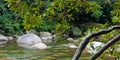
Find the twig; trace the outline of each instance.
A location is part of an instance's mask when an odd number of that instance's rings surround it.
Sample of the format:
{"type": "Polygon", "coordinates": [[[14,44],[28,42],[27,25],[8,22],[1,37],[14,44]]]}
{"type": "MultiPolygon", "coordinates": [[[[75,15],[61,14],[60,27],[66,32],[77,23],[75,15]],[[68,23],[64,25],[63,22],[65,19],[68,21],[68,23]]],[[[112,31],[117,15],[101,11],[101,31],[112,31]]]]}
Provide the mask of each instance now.
{"type": "Polygon", "coordinates": [[[91,60],[94,60],[98,57],[109,47],[113,44],[117,42],[119,39],[120,41],[120,34],[118,35],[112,39],[107,43],[96,53],[95,53],[93,57],[91,57],[91,60]]]}
{"type": "Polygon", "coordinates": [[[109,33],[110,32],[116,29],[120,29],[120,25],[115,25],[117,26],[113,26],[107,29],[103,29],[97,32],[88,34],[88,35],[84,37],[84,38],[80,43],[77,50],[76,51],[72,59],[73,60],[78,60],[82,52],[85,48],[91,38],[102,35],[103,34],[109,33]]]}

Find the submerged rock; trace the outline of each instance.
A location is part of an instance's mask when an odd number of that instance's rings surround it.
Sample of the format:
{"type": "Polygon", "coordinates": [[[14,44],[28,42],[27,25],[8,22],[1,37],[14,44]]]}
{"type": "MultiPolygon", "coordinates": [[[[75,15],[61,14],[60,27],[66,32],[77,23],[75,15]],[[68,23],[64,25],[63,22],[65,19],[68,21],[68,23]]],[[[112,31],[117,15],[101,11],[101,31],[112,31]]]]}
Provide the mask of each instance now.
{"type": "Polygon", "coordinates": [[[76,48],[77,48],[77,46],[72,44],[71,43],[68,47],[73,49],[76,48]]]}
{"type": "Polygon", "coordinates": [[[37,43],[39,44],[35,44],[31,46],[31,48],[38,49],[43,50],[41,49],[46,49],[47,47],[47,45],[43,43],[37,43]]]}
{"type": "Polygon", "coordinates": [[[2,35],[0,35],[0,44],[6,44],[8,41],[7,37],[6,37],[2,35]]]}
{"type": "Polygon", "coordinates": [[[38,36],[34,34],[26,34],[22,36],[21,36],[17,39],[17,43],[19,47],[21,47],[31,49],[44,49],[48,46],[43,43],[42,42],[39,36],[38,36]]]}
{"type": "Polygon", "coordinates": [[[73,49],[77,48],[77,46],[71,43],[67,43],[69,44],[63,44],[63,46],[65,46],[69,48],[73,49]]]}

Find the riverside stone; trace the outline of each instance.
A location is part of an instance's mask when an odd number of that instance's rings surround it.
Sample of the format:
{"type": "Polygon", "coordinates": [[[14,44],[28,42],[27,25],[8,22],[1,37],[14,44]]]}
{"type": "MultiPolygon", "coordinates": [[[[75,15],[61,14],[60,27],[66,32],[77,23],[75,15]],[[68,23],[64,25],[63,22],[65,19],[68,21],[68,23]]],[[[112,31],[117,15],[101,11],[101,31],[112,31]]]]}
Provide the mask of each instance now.
{"type": "Polygon", "coordinates": [[[47,32],[40,32],[40,36],[42,41],[45,42],[52,42],[53,35],[51,33],[47,32]]]}
{"type": "Polygon", "coordinates": [[[0,35],[0,44],[6,44],[8,41],[7,37],[2,35],[0,35]]]}
{"type": "Polygon", "coordinates": [[[38,36],[35,34],[26,34],[21,36],[17,39],[17,43],[19,47],[21,47],[29,49],[44,49],[48,46],[46,45],[43,43],[42,42],[42,41],[39,36],[38,36]]]}
{"type": "Polygon", "coordinates": [[[94,53],[95,54],[100,48],[104,46],[104,43],[95,41],[88,43],[87,48],[86,46],[86,50],[89,52],[87,53],[94,53]]]}

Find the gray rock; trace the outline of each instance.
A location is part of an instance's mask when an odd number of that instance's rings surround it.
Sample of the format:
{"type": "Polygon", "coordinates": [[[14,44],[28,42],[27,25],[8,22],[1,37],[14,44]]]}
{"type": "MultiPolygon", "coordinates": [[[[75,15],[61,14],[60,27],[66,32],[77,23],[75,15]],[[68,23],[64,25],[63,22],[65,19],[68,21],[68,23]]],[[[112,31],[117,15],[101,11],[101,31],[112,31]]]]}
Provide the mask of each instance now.
{"type": "Polygon", "coordinates": [[[71,43],[75,43],[79,41],[72,38],[67,38],[67,41],[71,43]]]}
{"type": "Polygon", "coordinates": [[[0,44],[6,44],[8,41],[7,37],[6,37],[2,35],[0,35],[0,44]]]}
{"type": "Polygon", "coordinates": [[[71,43],[67,43],[69,44],[63,44],[63,46],[65,46],[69,48],[73,49],[77,48],[77,46],[71,43]]]}
{"type": "Polygon", "coordinates": [[[35,44],[31,46],[30,47],[30,48],[42,50],[47,48],[47,45],[43,43],[37,43],[39,44],[35,44]]]}
{"type": "Polygon", "coordinates": [[[37,33],[35,29],[30,29],[30,30],[25,32],[28,34],[30,34],[31,32],[31,34],[35,33],[36,34],[37,33]]]}
{"type": "Polygon", "coordinates": [[[16,40],[20,37],[19,35],[15,34],[14,36],[13,34],[13,39],[16,40]]]}
{"type": "Polygon", "coordinates": [[[13,40],[13,38],[14,37],[10,36],[6,38],[8,38],[8,40],[13,40]]]}
{"type": "Polygon", "coordinates": [[[33,48],[30,46],[34,46],[35,45],[36,47],[36,43],[37,44],[41,45],[38,43],[42,43],[41,39],[40,38],[40,37],[35,34],[26,34],[22,36],[21,36],[17,39],[17,43],[19,47],[27,48],[34,49],[38,47],[33,48]]]}
{"type": "Polygon", "coordinates": [[[70,37],[69,36],[68,34],[63,34],[62,37],[66,39],[70,37]]]}
{"type": "Polygon", "coordinates": [[[53,35],[51,33],[47,32],[40,32],[40,36],[43,42],[52,42],[53,35]]]}
{"type": "Polygon", "coordinates": [[[77,48],[77,46],[73,44],[69,44],[68,47],[72,49],[77,48]]]}
{"type": "Polygon", "coordinates": [[[74,41],[74,39],[72,38],[67,38],[67,41],[73,43],[74,41]]]}

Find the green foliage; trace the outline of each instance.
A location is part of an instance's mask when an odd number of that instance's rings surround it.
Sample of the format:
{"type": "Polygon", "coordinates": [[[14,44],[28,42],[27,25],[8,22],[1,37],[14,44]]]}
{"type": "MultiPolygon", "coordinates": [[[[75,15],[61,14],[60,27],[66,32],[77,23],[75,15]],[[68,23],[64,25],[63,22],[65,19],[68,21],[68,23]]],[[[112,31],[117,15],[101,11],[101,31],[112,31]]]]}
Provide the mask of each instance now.
{"type": "Polygon", "coordinates": [[[120,57],[119,53],[116,48],[117,48],[117,45],[112,45],[106,52],[110,54],[110,55],[115,57],[116,60],[119,60],[119,55],[120,57]]]}
{"type": "MultiPolygon", "coordinates": [[[[111,6],[109,5],[115,4],[115,6],[113,11],[112,14],[114,23],[116,21],[117,23],[119,19],[120,18],[115,16],[118,16],[119,9],[115,7],[118,7],[119,6],[119,2],[111,3],[110,2],[106,0],[103,2],[96,0],[98,1],[92,0],[83,0],[85,1],[81,0],[56,0],[52,1],[48,0],[42,1],[36,0],[32,1],[34,0],[3,0],[7,2],[7,4],[6,4],[9,8],[10,11],[14,12],[22,18],[23,18],[23,23],[24,29],[28,30],[32,28],[37,28],[37,30],[46,31],[53,31],[53,29],[55,29],[54,31],[55,33],[59,32],[63,33],[67,30],[72,26],[74,26],[74,25],[78,27],[78,28],[82,26],[79,25],[83,22],[81,21],[85,21],[88,22],[86,21],[100,22],[98,21],[102,22],[108,18],[104,17],[105,16],[109,15],[110,17],[110,13],[104,13],[110,9],[103,10],[107,7],[106,6],[106,5],[111,6]],[[50,21],[54,21],[56,23],[50,23],[50,21]],[[51,28],[50,26],[52,26],[52,24],[55,25],[51,28]],[[102,20],[101,18],[102,15],[102,20]],[[105,2],[107,3],[104,3],[105,2]]],[[[107,8],[111,8],[109,7],[108,7],[107,8]]]]}
{"type": "Polygon", "coordinates": [[[9,8],[5,5],[4,1],[0,1],[0,29],[5,32],[8,32],[3,34],[11,34],[18,33],[22,33],[22,29],[20,28],[22,24],[20,20],[12,20],[16,18],[16,14],[12,12],[11,12],[6,8],[9,8]]]}
{"type": "Polygon", "coordinates": [[[114,3],[113,7],[113,11],[111,11],[112,19],[112,20],[114,23],[118,23],[119,22],[120,24],[120,1],[118,0],[118,1],[114,3]]]}
{"type": "Polygon", "coordinates": [[[10,10],[13,11],[18,14],[23,18],[23,21],[24,29],[28,30],[32,28],[34,28],[39,25],[42,20],[42,17],[39,11],[41,11],[38,9],[42,7],[40,6],[42,5],[40,1],[34,0],[36,1],[22,1],[21,3],[21,0],[15,1],[17,0],[3,0],[9,3],[7,4],[10,6],[10,10]],[[32,2],[32,3],[31,4],[31,2],[32,2]]]}
{"type": "Polygon", "coordinates": [[[51,21],[43,20],[41,24],[37,26],[39,27],[36,28],[37,31],[44,31],[53,32],[53,30],[55,30],[56,25],[55,27],[56,23],[55,21],[51,21]]]}
{"type": "Polygon", "coordinates": [[[77,27],[72,27],[72,31],[75,36],[80,36],[82,34],[81,30],[77,27]]]}
{"type": "Polygon", "coordinates": [[[52,20],[57,22],[56,26],[56,30],[55,32],[62,29],[61,33],[62,31],[62,33],[69,28],[70,28],[70,23],[68,23],[74,21],[77,17],[75,16],[82,14],[84,10],[85,14],[93,13],[90,15],[93,17],[99,18],[102,14],[102,10],[101,12],[102,7],[96,2],[95,1],[91,1],[83,0],[85,1],[79,0],[62,0],[46,1],[42,1],[34,0],[36,1],[30,0],[32,1],[28,0],[27,1],[19,0],[3,0],[6,1],[9,7],[10,7],[9,9],[14,12],[15,12],[23,18],[23,21],[24,29],[28,30],[32,28],[35,28],[42,23],[43,20],[52,20]]]}
{"type": "Polygon", "coordinates": [[[13,21],[7,20],[6,20],[4,24],[4,27],[1,28],[3,28],[5,32],[16,34],[17,33],[22,33],[22,29],[20,28],[21,24],[19,22],[15,23],[13,21]]]}
{"type": "Polygon", "coordinates": [[[100,11],[102,7],[96,2],[90,2],[92,1],[86,3],[88,4],[84,7],[86,12],[86,13],[91,12],[92,12],[96,15],[100,14],[98,13],[99,9],[100,11]]]}
{"type": "Polygon", "coordinates": [[[56,37],[55,43],[58,43],[56,44],[61,43],[59,44],[63,43],[61,44],[66,43],[69,42],[61,36],[60,35],[56,37]]]}
{"type": "Polygon", "coordinates": [[[65,32],[65,31],[71,27],[69,25],[65,20],[61,22],[64,22],[62,24],[58,23],[56,26],[55,33],[60,33],[61,34],[65,32]]]}

